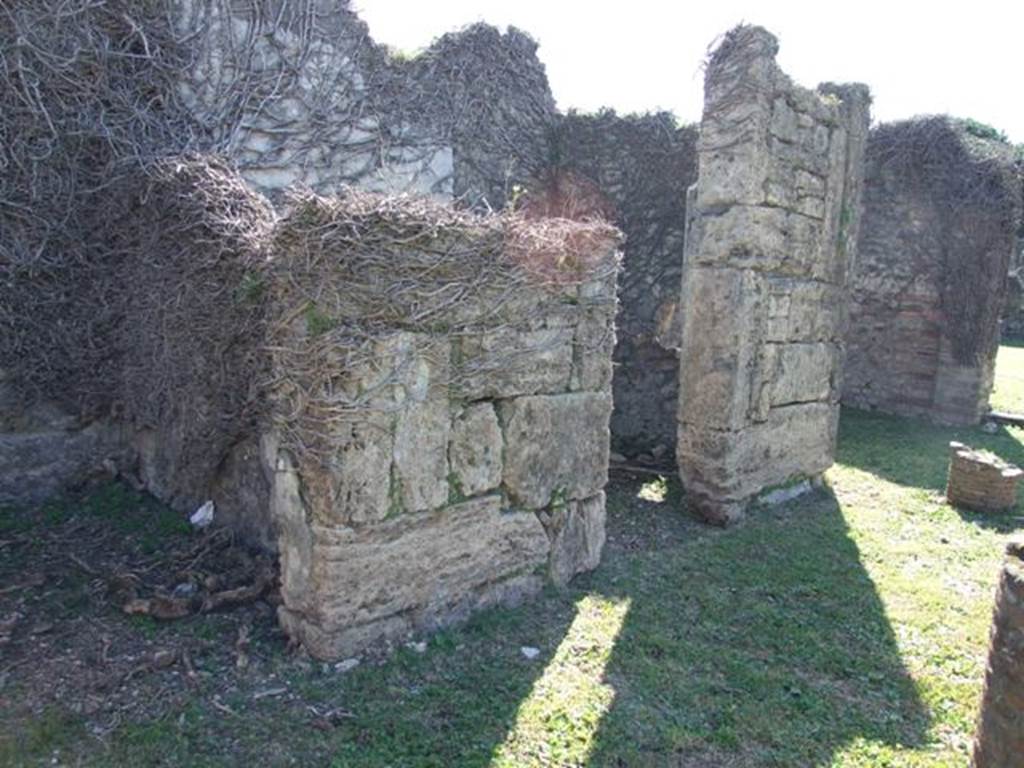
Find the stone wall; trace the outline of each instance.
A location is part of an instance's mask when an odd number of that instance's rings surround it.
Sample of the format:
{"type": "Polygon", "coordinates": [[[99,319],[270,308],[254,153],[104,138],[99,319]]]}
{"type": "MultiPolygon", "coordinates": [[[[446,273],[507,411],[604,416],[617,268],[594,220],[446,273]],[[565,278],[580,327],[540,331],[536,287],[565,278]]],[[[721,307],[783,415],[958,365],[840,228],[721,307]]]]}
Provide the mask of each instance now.
{"type": "Polygon", "coordinates": [[[833,461],[837,427],[847,264],[856,241],[861,180],[860,165],[868,128],[869,95],[865,86],[821,86],[816,93],[794,85],[775,63],[777,40],[762,28],[741,26],[731,31],[711,56],[706,72],[705,107],[698,147],[699,177],[690,191],[681,299],[682,331],[677,459],[690,504],[711,522],[727,523],[740,515],[747,501],[769,487],[821,474],[833,461]]]}
{"type": "Polygon", "coordinates": [[[306,199],[281,222],[274,306],[275,435],[264,459],[273,467],[271,510],[279,528],[284,627],[319,658],[335,658],[359,652],[369,644],[450,623],[485,605],[514,602],[538,590],[546,577],[559,585],[599,563],[604,534],[617,260],[611,227],[570,224],[554,235],[542,223],[502,234],[489,223],[387,203],[354,214],[370,242],[354,251],[347,237],[353,212],[345,202],[306,199]],[[434,317],[418,300],[429,293],[444,310],[434,317]],[[313,323],[308,306],[315,296],[316,308],[334,321],[313,323]],[[370,221],[387,237],[374,241],[370,221]]]}
{"type": "Polygon", "coordinates": [[[929,118],[880,126],[871,132],[866,151],[863,214],[857,261],[851,276],[851,303],[843,402],[856,407],[927,418],[950,424],[975,424],[988,409],[1009,263],[1015,249],[1020,212],[1020,184],[1014,181],[1011,147],[970,135],[959,122],[946,118],[929,118]]]}
{"type": "Polygon", "coordinates": [[[620,314],[617,322],[618,342],[615,353],[614,404],[612,419],[613,449],[627,456],[668,460],[675,450],[678,391],[679,348],[678,306],[685,221],[686,190],[696,179],[696,127],[678,125],[669,113],[620,116],[609,110],[593,114],[568,113],[561,119],[555,155],[559,168],[595,183],[610,218],[626,235],[623,270],[620,279],[620,314]]]}
{"type": "Polygon", "coordinates": [[[972,761],[973,768],[1019,768],[1024,765],[1024,538],[1018,537],[1007,545],[1006,555],[997,589],[988,662],[972,761]]]}
{"type": "Polygon", "coordinates": [[[415,56],[398,55],[375,43],[349,3],[311,0],[290,4],[272,0],[245,6],[177,0],[178,27],[182,35],[198,31],[192,60],[178,90],[206,150],[214,149],[232,157],[248,181],[272,197],[296,183],[329,195],[345,183],[387,193],[413,192],[500,210],[514,186],[545,166],[556,113],[544,71],[535,53],[537,43],[514,27],[504,34],[482,23],[445,35],[415,56]]]}

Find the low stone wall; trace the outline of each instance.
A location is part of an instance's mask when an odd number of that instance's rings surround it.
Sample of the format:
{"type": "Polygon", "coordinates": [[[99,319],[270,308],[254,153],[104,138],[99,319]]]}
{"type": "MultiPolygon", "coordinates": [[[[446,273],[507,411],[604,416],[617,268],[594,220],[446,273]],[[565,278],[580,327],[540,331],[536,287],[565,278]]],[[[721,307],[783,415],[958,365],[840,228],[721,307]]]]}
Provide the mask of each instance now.
{"type": "Polygon", "coordinates": [[[926,418],[942,423],[975,424],[988,409],[1010,260],[1015,251],[1020,212],[1020,186],[1013,169],[1013,149],[999,142],[972,136],[959,121],[938,117],[879,126],[871,132],[866,150],[864,209],[856,266],[851,275],[850,319],[842,401],[855,407],[926,418]]]}
{"type": "Polygon", "coordinates": [[[997,590],[988,661],[978,726],[974,745],[972,764],[973,768],[1021,768],[1024,764],[1024,538],[1019,537],[1007,545],[1006,555],[997,590]]]}
{"type": "Polygon", "coordinates": [[[817,93],[795,86],[776,64],[777,40],[760,27],[739,27],[728,33],[711,57],[706,72],[704,115],[698,145],[699,177],[690,191],[681,300],[682,336],[680,363],[678,465],[689,503],[712,522],[727,523],[740,515],[747,500],[769,487],[820,474],[833,463],[838,415],[847,263],[856,242],[861,181],[860,164],[869,121],[867,88],[863,86],[821,86],[817,93]]]}
{"type": "Polygon", "coordinates": [[[543,223],[500,226],[446,210],[370,201],[359,195],[346,202],[309,198],[299,202],[278,228],[272,323],[274,444],[266,456],[274,469],[270,508],[279,528],[284,627],[319,658],[352,655],[372,643],[456,621],[484,605],[513,602],[539,589],[547,576],[558,585],[597,565],[603,544],[617,261],[611,227],[562,223],[557,233],[543,223]],[[356,231],[367,234],[360,245],[352,239],[356,231]]]}

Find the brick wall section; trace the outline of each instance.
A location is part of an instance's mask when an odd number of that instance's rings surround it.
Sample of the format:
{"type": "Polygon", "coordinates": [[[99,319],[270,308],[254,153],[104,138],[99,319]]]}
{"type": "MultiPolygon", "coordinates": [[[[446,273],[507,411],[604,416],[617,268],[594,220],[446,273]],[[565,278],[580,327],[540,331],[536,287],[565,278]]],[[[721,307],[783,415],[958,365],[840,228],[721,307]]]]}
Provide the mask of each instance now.
{"type": "Polygon", "coordinates": [[[996,457],[985,453],[974,451],[961,443],[950,442],[950,462],[946,495],[951,504],[983,512],[1001,512],[1015,507],[1019,480],[1024,472],[1016,466],[1010,465],[996,457]]]}
{"type": "Polygon", "coordinates": [[[1019,207],[1019,190],[1002,178],[1012,175],[1011,148],[970,137],[951,119],[932,118],[880,126],[871,132],[866,150],[862,224],[856,264],[851,273],[851,298],[843,402],[855,407],[926,418],[943,424],[976,424],[988,408],[999,336],[998,319],[1005,295],[1007,266],[1016,247],[1014,215],[1004,216],[998,209],[1019,207]],[[993,199],[973,200],[957,186],[973,178],[978,189],[1004,190],[993,199]],[[957,348],[955,333],[966,330],[975,342],[967,354],[957,348]]]}
{"type": "Polygon", "coordinates": [[[699,177],[690,190],[681,301],[682,326],[677,461],[689,501],[707,520],[726,524],[740,515],[748,499],[771,486],[821,474],[833,461],[838,413],[847,262],[855,241],[861,180],[859,170],[868,124],[869,95],[865,86],[821,86],[816,93],[794,85],[775,63],[777,40],[758,27],[738,27],[728,34],[707,65],[705,107],[698,148],[699,177]]]}
{"type": "Polygon", "coordinates": [[[1007,546],[1006,556],[997,589],[988,663],[972,762],[973,768],[1024,768],[1024,538],[1018,537],[1007,546]]]}

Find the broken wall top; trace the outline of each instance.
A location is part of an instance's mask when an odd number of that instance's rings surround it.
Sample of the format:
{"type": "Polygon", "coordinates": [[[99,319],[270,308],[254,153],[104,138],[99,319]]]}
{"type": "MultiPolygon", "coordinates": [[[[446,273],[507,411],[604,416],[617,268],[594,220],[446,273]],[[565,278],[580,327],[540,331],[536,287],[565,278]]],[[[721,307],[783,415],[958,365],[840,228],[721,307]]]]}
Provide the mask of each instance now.
{"type": "Polygon", "coordinates": [[[711,56],[706,71],[704,116],[698,145],[699,176],[689,195],[681,309],[682,329],[677,457],[683,481],[698,508],[710,519],[726,523],[740,513],[746,501],[766,487],[818,475],[831,464],[834,451],[848,264],[854,251],[859,220],[862,152],[868,129],[870,96],[865,86],[825,84],[814,92],[795,85],[776,65],[777,39],[762,28],[743,26],[731,30],[711,56]]]}

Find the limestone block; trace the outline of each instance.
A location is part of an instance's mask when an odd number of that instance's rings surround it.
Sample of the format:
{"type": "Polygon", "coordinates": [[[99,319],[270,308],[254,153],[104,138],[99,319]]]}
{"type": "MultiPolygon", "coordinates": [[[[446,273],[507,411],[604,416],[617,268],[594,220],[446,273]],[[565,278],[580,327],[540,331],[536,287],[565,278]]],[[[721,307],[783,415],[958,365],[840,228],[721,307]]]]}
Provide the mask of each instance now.
{"type": "Polygon", "coordinates": [[[541,586],[535,572],[548,558],[549,540],[535,513],[502,511],[500,495],[479,498],[433,512],[404,514],[372,526],[331,528],[313,526],[306,600],[294,601],[291,591],[283,591],[284,604],[279,613],[284,628],[318,658],[330,659],[356,654],[374,642],[410,631],[432,629],[465,617],[470,612],[489,604],[512,601],[541,586]]]}
{"type": "Polygon", "coordinates": [[[833,392],[832,379],[840,363],[838,347],[832,344],[812,343],[808,344],[789,344],[779,345],[772,380],[770,405],[777,406],[815,401],[828,402],[833,392]]]}
{"type": "Polygon", "coordinates": [[[611,396],[606,393],[574,393],[545,397],[522,397],[499,403],[499,416],[505,432],[505,462],[503,486],[514,505],[532,509],[543,509],[555,500],[582,499],[596,495],[606,485],[609,448],[609,421],[612,404],[611,396]]]}
{"type": "Polygon", "coordinates": [[[403,511],[422,511],[436,508],[445,504],[448,498],[448,465],[447,456],[450,421],[449,405],[446,398],[436,396],[420,401],[413,401],[407,404],[398,415],[395,431],[394,448],[394,470],[397,489],[403,511]]]}
{"type": "Polygon", "coordinates": [[[353,415],[351,419],[336,425],[330,437],[333,447],[325,465],[313,455],[304,454],[297,458],[303,482],[304,493],[314,518],[324,525],[366,522],[383,519],[392,511],[391,486],[392,461],[395,451],[395,417],[389,413],[369,411],[353,415]]]}
{"type": "Polygon", "coordinates": [[[595,391],[610,388],[613,375],[613,356],[616,340],[613,312],[615,308],[601,307],[582,309],[575,331],[574,344],[574,360],[571,386],[572,390],[584,390],[595,391]]]}
{"type": "Polygon", "coordinates": [[[691,268],[687,272],[683,287],[683,346],[686,351],[686,362],[679,366],[679,417],[681,422],[700,425],[712,429],[736,429],[744,424],[753,395],[751,388],[758,352],[758,339],[762,337],[767,311],[765,281],[759,274],[744,270],[691,268]]]}
{"type": "Polygon", "coordinates": [[[459,487],[451,489],[465,496],[472,496],[496,489],[500,485],[502,476],[502,434],[494,408],[489,402],[468,405],[453,420],[449,450],[449,461],[452,480],[459,487]]]}
{"type": "Polygon", "coordinates": [[[838,425],[838,408],[828,403],[809,403],[771,409],[765,422],[749,424],[744,430],[730,431],[688,429],[681,425],[677,447],[677,458],[691,504],[713,522],[727,523],[737,518],[745,501],[766,487],[800,477],[813,477],[827,469],[834,461],[836,432],[838,425]]]}
{"type": "Polygon", "coordinates": [[[769,305],[766,341],[787,342],[838,341],[841,337],[842,313],[822,310],[831,307],[840,307],[847,297],[840,287],[816,281],[793,278],[773,278],[769,282],[769,305]]]}
{"type": "Polygon", "coordinates": [[[458,396],[470,400],[527,395],[564,392],[568,389],[572,371],[574,330],[570,327],[554,327],[530,331],[502,328],[463,337],[459,343],[455,389],[458,396]]]}
{"type": "Polygon", "coordinates": [[[540,516],[551,539],[551,550],[549,558],[549,575],[554,584],[563,588],[577,574],[595,569],[599,565],[605,540],[606,501],[604,491],[593,497],[578,501],[571,501],[544,512],[540,516]]]}
{"type": "Polygon", "coordinates": [[[831,262],[824,256],[822,238],[823,223],[816,219],[781,208],[737,205],[719,215],[699,217],[693,222],[692,239],[700,244],[696,249],[687,248],[688,257],[694,265],[713,265],[755,269],[783,276],[825,279],[831,275],[831,262]]]}

